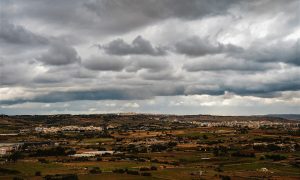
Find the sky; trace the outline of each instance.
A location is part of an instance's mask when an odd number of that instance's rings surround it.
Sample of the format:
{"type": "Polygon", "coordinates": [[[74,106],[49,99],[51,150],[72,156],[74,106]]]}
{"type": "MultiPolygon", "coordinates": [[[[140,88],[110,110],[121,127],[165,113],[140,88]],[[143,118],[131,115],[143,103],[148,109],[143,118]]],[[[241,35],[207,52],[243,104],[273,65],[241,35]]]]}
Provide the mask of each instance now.
{"type": "Polygon", "coordinates": [[[0,0],[0,114],[85,114],[127,112],[148,113],[186,114],[244,115],[288,113],[300,113],[300,0],[144,0],[0,0]]]}

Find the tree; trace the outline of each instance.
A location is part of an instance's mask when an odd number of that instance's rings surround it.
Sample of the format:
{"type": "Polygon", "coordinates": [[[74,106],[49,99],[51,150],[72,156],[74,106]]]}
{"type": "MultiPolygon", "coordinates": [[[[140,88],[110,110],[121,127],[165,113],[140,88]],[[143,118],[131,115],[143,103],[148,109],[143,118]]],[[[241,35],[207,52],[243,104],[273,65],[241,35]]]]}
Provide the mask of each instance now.
{"type": "Polygon", "coordinates": [[[102,173],[102,172],[99,167],[93,167],[89,172],[92,174],[98,174],[102,173]]]}
{"type": "Polygon", "coordinates": [[[35,176],[41,176],[41,171],[36,171],[35,174],[35,176]]]}
{"type": "Polygon", "coordinates": [[[13,153],[8,157],[8,161],[12,161],[15,162],[20,159],[24,157],[23,156],[21,152],[16,151],[16,152],[13,153]]]}

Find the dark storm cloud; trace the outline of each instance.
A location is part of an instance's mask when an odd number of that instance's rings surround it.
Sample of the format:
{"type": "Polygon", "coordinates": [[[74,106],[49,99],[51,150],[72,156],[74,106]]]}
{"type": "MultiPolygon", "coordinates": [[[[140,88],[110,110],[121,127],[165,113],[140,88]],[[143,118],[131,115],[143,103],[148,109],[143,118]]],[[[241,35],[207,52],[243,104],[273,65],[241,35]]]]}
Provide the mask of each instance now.
{"type": "Polygon", "coordinates": [[[223,49],[223,45],[222,45],[219,43],[215,45],[211,44],[208,40],[209,39],[201,39],[197,37],[192,37],[177,43],[175,46],[177,52],[183,54],[190,56],[202,56],[208,54],[216,54],[221,53],[223,49]]]}
{"type": "MultiPolygon", "coordinates": [[[[150,99],[156,96],[166,96],[189,95],[196,95],[194,94],[203,95],[203,94],[210,95],[222,95],[226,92],[230,92],[239,95],[245,96],[272,97],[276,97],[280,95],[280,92],[287,91],[300,91],[300,82],[297,78],[300,72],[296,72],[290,77],[285,77],[276,81],[270,81],[261,83],[259,79],[255,79],[248,82],[243,78],[236,77],[231,80],[225,80],[225,82],[218,84],[189,84],[187,83],[157,82],[155,86],[151,85],[130,85],[130,87],[121,87],[123,86],[114,84],[115,87],[109,87],[97,90],[83,91],[56,91],[41,95],[38,95],[31,98],[21,98],[9,100],[4,100],[0,101],[0,104],[14,104],[28,102],[42,102],[44,103],[73,101],[80,100],[139,100],[150,99]],[[291,79],[293,83],[285,80],[291,79]]],[[[277,76],[273,77],[277,79],[277,76]]]]}
{"type": "Polygon", "coordinates": [[[126,89],[105,89],[107,90],[89,91],[79,91],[57,92],[52,92],[48,94],[40,96],[35,97],[31,99],[24,99],[8,100],[0,101],[0,104],[14,104],[28,102],[40,102],[45,103],[64,102],[68,101],[85,100],[124,100],[139,99],[143,99],[146,97],[139,97],[138,94],[132,94],[133,91],[126,91],[126,89]]]}
{"type": "Polygon", "coordinates": [[[276,97],[281,94],[278,92],[288,91],[299,91],[300,89],[300,81],[297,81],[292,83],[288,82],[281,82],[267,83],[261,84],[257,83],[253,84],[247,84],[247,82],[240,82],[243,85],[240,84],[235,86],[229,83],[227,84],[222,84],[213,86],[197,85],[193,85],[187,86],[184,93],[187,95],[203,94],[212,95],[221,95],[225,93],[226,92],[228,92],[243,96],[248,96],[269,97],[271,96],[276,97]]]}
{"type": "Polygon", "coordinates": [[[21,26],[10,23],[6,20],[2,20],[4,19],[0,20],[0,43],[4,45],[12,44],[17,45],[42,45],[48,43],[48,40],[45,38],[41,36],[37,35],[33,33],[21,26]]]}
{"type": "Polygon", "coordinates": [[[293,83],[287,82],[260,84],[249,87],[236,87],[230,86],[226,87],[226,90],[230,92],[232,92],[239,95],[246,95],[264,97],[268,97],[271,95],[278,95],[278,92],[289,91],[296,91],[300,90],[300,82],[298,81],[293,83]]]}
{"type": "Polygon", "coordinates": [[[300,41],[299,39],[295,41],[279,41],[275,43],[269,44],[271,45],[265,44],[263,44],[263,42],[254,43],[250,48],[240,53],[233,53],[229,55],[240,57],[245,59],[252,60],[259,62],[282,62],[289,63],[297,65],[300,65],[300,41]]]}
{"type": "Polygon", "coordinates": [[[232,0],[225,0],[221,2],[217,0],[201,0],[203,1],[195,0],[186,0],[184,3],[180,0],[154,0],[150,1],[142,0],[124,0],[120,1],[112,0],[103,0],[101,1],[90,1],[84,4],[86,7],[90,9],[96,13],[100,16],[106,15],[106,13],[111,14],[115,12],[121,12],[125,15],[130,15],[132,18],[134,14],[140,14],[143,18],[143,16],[148,17],[155,19],[162,19],[166,18],[175,17],[185,19],[193,19],[208,15],[223,14],[229,7],[238,1],[232,0]]]}
{"type": "Polygon", "coordinates": [[[160,21],[172,18],[176,18],[186,20],[191,20],[208,16],[218,15],[226,13],[228,9],[238,1],[234,0],[225,0],[221,1],[215,0],[187,0],[183,1],[179,0],[125,0],[120,1],[116,0],[94,0],[84,1],[74,0],[70,1],[52,0],[48,0],[41,2],[32,0],[24,2],[22,1],[13,0],[7,5],[16,6],[18,7],[14,9],[14,14],[23,18],[33,18],[48,25],[56,27],[62,27],[65,29],[72,29],[72,30],[89,32],[95,34],[100,32],[103,34],[121,34],[160,21]]]}
{"type": "Polygon", "coordinates": [[[70,64],[75,63],[80,61],[80,57],[78,55],[76,51],[73,47],[68,46],[59,42],[54,42],[56,43],[52,43],[52,44],[47,52],[38,57],[37,60],[47,65],[52,65],[57,66],[70,64]]]}
{"type": "Polygon", "coordinates": [[[229,44],[230,45],[225,45],[221,43],[217,43],[213,44],[214,43],[210,42],[208,38],[204,38],[202,39],[196,36],[194,36],[186,39],[175,44],[175,50],[177,53],[184,54],[188,56],[192,56],[194,57],[199,56],[203,56],[209,54],[219,54],[225,52],[237,52],[242,51],[242,48],[229,44]]]}
{"type": "Polygon", "coordinates": [[[131,44],[127,43],[122,39],[117,39],[112,41],[107,44],[100,46],[107,54],[120,55],[128,55],[132,54],[141,55],[150,55],[157,56],[164,55],[166,54],[166,50],[164,48],[160,47],[153,47],[153,45],[147,40],[146,40],[141,36],[137,36],[132,42],[131,44]]]}
{"type": "Polygon", "coordinates": [[[300,40],[292,41],[279,41],[274,43],[268,44],[262,40],[252,43],[250,47],[246,48],[242,48],[231,44],[225,44],[219,43],[213,44],[207,39],[201,39],[198,37],[194,37],[178,42],[175,46],[175,51],[180,54],[182,54],[193,57],[199,57],[209,55],[224,54],[238,59],[235,60],[231,60],[231,62],[222,61],[214,62],[214,59],[210,60],[207,58],[207,62],[185,64],[184,68],[190,71],[209,70],[220,70],[224,69],[237,70],[259,70],[271,68],[272,66],[267,65],[263,63],[279,62],[288,63],[296,65],[300,65],[300,40]]]}
{"type": "Polygon", "coordinates": [[[223,56],[205,56],[200,59],[196,60],[186,63],[183,65],[183,69],[190,72],[205,71],[219,71],[223,70],[242,71],[250,71],[248,72],[263,71],[277,68],[281,67],[276,63],[263,63],[255,62],[248,60],[240,59],[236,59],[223,56]]]}
{"type": "Polygon", "coordinates": [[[188,20],[192,20],[197,18],[201,18],[207,16],[211,16],[219,14],[223,14],[227,12],[227,9],[238,1],[232,0],[226,0],[222,1],[212,0],[188,0],[184,1],[178,0],[154,0],[150,1],[144,0],[124,0],[120,1],[114,0],[103,0],[101,1],[89,1],[84,4],[86,8],[90,11],[94,13],[99,17],[106,20],[103,28],[108,28],[113,31],[125,32],[136,28],[167,19],[171,18],[175,18],[188,20]]]}
{"type": "Polygon", "coordinates": [[[86,91],[66,91],[68,92],[57,91],[46,94],[36,96],[32,98],[22,99],[22,98],[11,100],[4,100],[0,101],[0,104],[15,104],[29,102],[39,102],[46,103],[61,102],[81,100],[137,100],[148,99],[152,98],[157,95],[170,96],[182,94],[184,88],[180,87],[176,87],[170,86],[166,88],[150,87],[125,88],[127,87],[121,88],[108,88],[96,90],[86,91]]]}

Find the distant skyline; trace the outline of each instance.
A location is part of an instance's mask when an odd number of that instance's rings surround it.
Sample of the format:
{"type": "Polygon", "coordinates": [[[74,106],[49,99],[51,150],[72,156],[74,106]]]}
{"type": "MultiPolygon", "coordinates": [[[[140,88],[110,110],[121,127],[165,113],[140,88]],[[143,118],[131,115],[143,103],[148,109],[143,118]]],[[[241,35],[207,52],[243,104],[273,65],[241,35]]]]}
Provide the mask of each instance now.
{"type": "Polygon", "coordinates": [[[0,114],[86,114],[128,112],[147,113],[234,115],[289,114],[300,114],[300,0],[221,0],[60,0],[1,0],[0,8],[0,114]]]}

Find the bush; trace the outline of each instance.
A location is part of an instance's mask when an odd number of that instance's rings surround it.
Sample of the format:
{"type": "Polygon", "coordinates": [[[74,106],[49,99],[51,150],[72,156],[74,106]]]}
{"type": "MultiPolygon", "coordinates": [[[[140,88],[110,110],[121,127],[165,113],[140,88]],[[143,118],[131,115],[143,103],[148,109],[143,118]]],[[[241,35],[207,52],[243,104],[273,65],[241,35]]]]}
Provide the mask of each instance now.
{"type": "Polygon", "coordinates": [[[268,155],[269,154],[265,155],[265,159],[272,159],[274,161],[278,161],[282,160],[287,159],[287,157],[279,154],[274,154],[268,155]]]}
{"type": "Polygon", "coordinates": [[[237,157],[255,157],[255,153],[253,152],[242,151],[238,151],[233,153],[230,155],[237,157]]]}
{"type": "Polygon", "coordinates": [[[47,175],[43,178],[46,180],[78,180],[78,176],[75,174],[57,174],[55,175],[47,175]]]}
{"type": "Polygon", "coordinates": [[[126,172],[126,170],[122,169],[115,169],[111,172],[116,173],[122,174],[126,172]]]}
{"type": "Polygon", "coordinates": [[[151,176],[151,173],[149,172],[143,172],[142,171],[141,176],[151,176]]]}
{"type": "Polygon", "coordinates": [[[274,144],[268,144],[267,147],[268,150],[271,151],[278,151],[282,149],[278,146],[279,145],[274,144]]]}
{"type": "Polygon", "coordinates": [[[23,158],[25,156],[20,152],[13,152],[12,154],[8,156],[8,161],[11,161],[16,162],[18,160],[23,158]]]}
{"type": "Polygon", "coordinates": [[[69,155],[66,152],[65,148],[59,146],[59,147],[47,149],[38,149],[34,155],[35,156],[39,156],[37,157],[44,156],[62,156],[69,155]]]}
{"type": "Polygon", "coordinates": [[[20,172],[16,170],[14,170],[3,168],[0,167],[0,175],[13,174],[13,175],[18,174],[20,174],[20,172]]]}
{"type": "Polygon", "coordinates": [[[98,174],[102,173],[102,172],[99,167],[93,167],[89,172],[92,174],[98,174]]]}
{"type": "Polygon", "coordinates": [[[35,174],[35,176],[41,176],[41,174],[42,176],[41,171],[36,171],[35,174]]]}
{"type": "Polygon", "coordinates": [[[146,167],[142,167],[141,166],[140,171],[150,171],[150,168],[146,167]]]}
{"type": "Polygon", "coordinates": [[[172,142],[172,141],[168,143],[169,148],[170,147],[174,147],[177,146],[177,142],[172,142]]]}
{"type": "Polygon", "coordinates": [[[49,163],[49,161],[43,158],[41,158],[37,160],[41,163],[49,163]]]}
{"type": "Polygon", "coordinates": [[[157,167],[155,166],[151,166],[150,169],[153,170],[157,170],[157,167]]]}
{"type": "Polygon", "coordinates": [[[25,180],[23,178],[19,177],[14,177],[13,180],[25,180]]]}
{"type": "Polygon", "coordinates": [[[231,180],[230,176],[220,175],[220,178],[223,180],[231,180]]]}
{"type": "Polygon", "coordinates": [[[261,156],[259,160],[265,160],[265,156],[261,156]]]}
{"type": "Polygon", "coordinates": [[[158,159],[154,159],[150,161],[154,163],[159,163],[159,160],[158,159]]]}
{"type": "Polygon", "coordinates": [[[130,170],[129,170],[128,169],[127,174],[135,175],[139,175],[139,172],[138,171],[130,170]]]}

